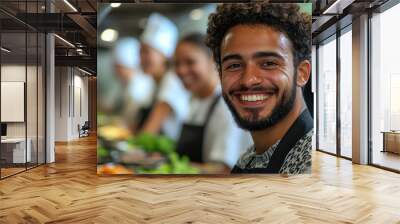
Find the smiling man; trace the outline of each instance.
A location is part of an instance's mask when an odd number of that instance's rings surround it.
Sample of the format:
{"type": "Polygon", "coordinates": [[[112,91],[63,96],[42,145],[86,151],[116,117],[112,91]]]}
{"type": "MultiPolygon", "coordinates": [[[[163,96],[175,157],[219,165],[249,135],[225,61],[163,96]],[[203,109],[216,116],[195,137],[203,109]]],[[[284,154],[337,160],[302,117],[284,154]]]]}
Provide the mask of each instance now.
{"type": "Polygon", "coordinates": [[[308,14],[301,12],[298,4],[277,4],[265,3],[223,4],[217,7],[217,11],[210,15],[207,32],[207,44],[212,50],[220,74],[223,96],[239,126],[251,132],[254,143],[240,158],[231,173],[271,173],[294,174],[309,173],[311,169],[311,145],[313,130],[313,121],[305,103],[302,90],[310,78],[311,64],[311,18],[308,14]]]}

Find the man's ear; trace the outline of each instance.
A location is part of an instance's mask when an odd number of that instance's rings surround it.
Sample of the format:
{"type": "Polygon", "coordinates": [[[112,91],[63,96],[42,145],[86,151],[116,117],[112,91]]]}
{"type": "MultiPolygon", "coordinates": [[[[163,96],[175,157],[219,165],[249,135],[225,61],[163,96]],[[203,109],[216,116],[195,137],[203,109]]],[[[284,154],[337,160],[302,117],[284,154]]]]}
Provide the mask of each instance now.
{"type": "Polygon", "coordinates": [[[297,86],[302,87],[304,87],[308,81],[310,77],[311,73],[311,64],[309,60],[302,60],[304,61],[300,62],[297,68],[297,78],[296,82],[297,86]]]}

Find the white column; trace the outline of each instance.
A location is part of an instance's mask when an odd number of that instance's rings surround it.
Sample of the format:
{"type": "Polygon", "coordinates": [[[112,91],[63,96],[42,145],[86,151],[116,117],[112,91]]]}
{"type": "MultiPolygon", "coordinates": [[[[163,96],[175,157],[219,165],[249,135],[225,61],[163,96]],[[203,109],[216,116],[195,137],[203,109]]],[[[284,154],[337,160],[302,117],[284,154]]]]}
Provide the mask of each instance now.
{"type": "Polygon", "coordinates": [[[46,112],[47,116],[46,119],[47,123],[46,128],[46,140],[47,144],[46,153],[46,163],[51,163],[55,161],[55,147],[54,143],[55,129],[55,68],[55,51],[54,34],[47,34],[46,39],[47,50],[46,55],[47,66],[46,68],[47,78],[46,76],[47,92],[46,91],[47,99],[47,105],[46,112]]]}
{"type": "Polygon", "coordinates": [[[352,159],[354,163],[361,164],[368,164],[368,38],[368,15],[363,15],[353,20],[352,29],[353,33],[352,38],[353,53],[352,57],[353,66],[352,93],[353,97],[352,104],[352,159]]]}
{"type": "MultiPolygon", "coordinates": [[[[50,163],[55,162],[55,146],[54,142],[55,130],[55,45],[54,34],[50,33],[46,35],[46,163],[50,163]]],[[[50,1],[46,1],[46,12],[54,12],[54,5],[50,1]]]]}

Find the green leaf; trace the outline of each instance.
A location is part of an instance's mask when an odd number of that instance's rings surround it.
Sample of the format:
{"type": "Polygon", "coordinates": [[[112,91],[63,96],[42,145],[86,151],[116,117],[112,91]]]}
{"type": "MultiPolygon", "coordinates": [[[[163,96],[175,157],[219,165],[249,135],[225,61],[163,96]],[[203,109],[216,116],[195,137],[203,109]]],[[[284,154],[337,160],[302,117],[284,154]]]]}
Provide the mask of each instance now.
{"type": "Polygon", "coordinates": [[[99,157],[107,157],[108,155],[109,154],[107,149],[101,146],[98,148],[98,153],[99,157]]]}

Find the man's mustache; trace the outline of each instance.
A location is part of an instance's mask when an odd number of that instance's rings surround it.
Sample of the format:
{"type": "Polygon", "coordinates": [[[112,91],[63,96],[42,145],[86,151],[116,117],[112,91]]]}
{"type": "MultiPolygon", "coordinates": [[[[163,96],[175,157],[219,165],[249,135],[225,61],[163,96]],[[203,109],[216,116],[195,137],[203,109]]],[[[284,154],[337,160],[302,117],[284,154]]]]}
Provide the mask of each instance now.
{"type": "Polygon", "coordinates": [[[274,86],[256,86],[252,87],[241,86],[234,88],[229,91],[228,93],[231,95],[236,93],[237,92],[244,92],[248,91],[257,92],[277,92],[278,90],[278,88],[274,86]]]}

